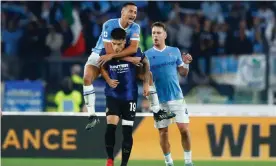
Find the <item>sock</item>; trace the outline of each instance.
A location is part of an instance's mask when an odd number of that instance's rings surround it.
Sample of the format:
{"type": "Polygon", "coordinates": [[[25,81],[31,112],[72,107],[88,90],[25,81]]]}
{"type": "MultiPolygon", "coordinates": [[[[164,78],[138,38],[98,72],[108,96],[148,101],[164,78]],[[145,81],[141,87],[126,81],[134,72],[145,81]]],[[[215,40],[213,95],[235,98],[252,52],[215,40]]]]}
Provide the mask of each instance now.
{"type": "Polygon", "coordinates": [[[160,112],[159,111],[160,109],[159,102],[155,86],[150,86],[149,93],[149,98],[151,109],[154,113],[160,112]]]}
{"type": "Polygon", "coordinates": [[[190,151],[185,151],[184,149],[184,157],[185,163],[191,163],[192,161],[192,152],[190,151]]]}
{"type": "Polygon", "coordinates": [[[95,97],[96,99],[94,88],[92,84],[88,86],[83,86],[83,94],[84,98],[88,113],[89,113],[89,116],[94,115],[95,115],[95,97]]]}
{"type": "Polygon", "coordinates": [[[107,151],[108,158],[113,160],[114,158],[113,154],[115,142],[115,137],[116,127],[118,126],[111,124],[107,124],[107,126],[105,135],[105,139],[106,153],[107,151]]]}
{"type": "Polygon", "coordinates": [[[166,154],[164,154],[165,162],[166,163],[173,163],[172,156],[171,158],[171,153],[170,152],[166,154]]]}
{"type": "Polygon", "coordinates": [[[131,152],[133,143],[132,132],[133,127],[131,126],[123,125],[122,127],[123,131],[123,135],[122,152],[122,161],[121,166],[126,166],[128,162],[131,152]]]}

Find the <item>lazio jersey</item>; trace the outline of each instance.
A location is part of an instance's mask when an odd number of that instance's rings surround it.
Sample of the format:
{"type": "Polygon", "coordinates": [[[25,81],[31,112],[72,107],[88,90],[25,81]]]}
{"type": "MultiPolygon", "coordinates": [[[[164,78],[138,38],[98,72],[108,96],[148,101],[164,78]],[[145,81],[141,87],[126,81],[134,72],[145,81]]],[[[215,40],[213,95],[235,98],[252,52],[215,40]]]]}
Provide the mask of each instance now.
{"type": "Polygon", "coordinates": [[[95,47],[92,50],[92,52],[94,52],[98,54],[100,54],[101,51],[104,46],[104,42],[110,42],[111,40],[111,33],[113,29],[117,28],[121,28],[125,30],[127,34],[126,39],[126,45],[127,47],[130,43],[130,40],[140,40],[139,35],[140,37],[140,27],[137,23],[133,23],[126,28],[127,29],[122,28],[121,24],[120,23],[120,19],[118,18],[116,19],[111,19],[107,21],[103,24],[101,35],[100,35],[95,47]]]}
{"type": "Polygon", "coordinates": [[[155,84],[159,100],[162,103],[174,100],[184,99],[183,94],[181,88],[179,84],[178,73],[177,67],[182,66],[184,63],[182,59],[181,54],[179,49],[175,47],[166,46],[163,50],[159,50],[153,47],[145,52],[145,56],[148,58],[150,65],[150,69],[152,73],[153,77],[153,80],[155,84]]]}

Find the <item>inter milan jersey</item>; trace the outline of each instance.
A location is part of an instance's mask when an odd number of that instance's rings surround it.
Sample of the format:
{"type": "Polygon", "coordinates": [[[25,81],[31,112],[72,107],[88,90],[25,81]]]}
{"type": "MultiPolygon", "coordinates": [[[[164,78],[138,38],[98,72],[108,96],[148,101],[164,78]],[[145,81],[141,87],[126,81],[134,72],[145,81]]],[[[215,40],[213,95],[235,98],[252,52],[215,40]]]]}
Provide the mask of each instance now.
{"type": "Polygon", "coordinates": [[[158,96],[160,102],[164,102],[181,99],[183,98],[183,96],[181,88],[179,84],[178,73],[177,67],[184,65],[184,62],[182,61],[181,54],[178,48],[174,47],[166,46],[163,50],[159,50],[155,48],[154,47],[146,51],[145,54],[149,61],[150,65],[150,69],[153,75],[153,79],[155,84],[158,96]]]}
{"type": "Polygon", "coordinates": [[[126,39],[126,45],[130,45],[130,40],[140,40],[139,35],[140,37],[140,27],[137,23],[133,23],[130,25],[125,29],[121,26],[119,18],[115,19],[111,19],[107,21],[103,24],[102,31],[102,32],[99,38],[95,47],[91,50],[99,55],[101,51],[104,46],[104,42],[110,42],[111,40],[111,33],[113,29],[117,28],[121,28],[125,30],[127,34],[126,39]]]}
{"type": "MultiPolygon", "coordinates": [[[[132,100],[137,100],[138,94],[138,88],[136,79],[137,77],[137,70],[135,65],[130,62],[125,61],[121,60],[112,59],[112,60],[106,63],[106,68],[111,79],[118,80],[119,84],[116,88],[111,88],[106,82],[105,95],[108,96],[113,97],[118,99],[127,101],[132,100]]],[[[142,52],[140,48],[138,48],[138,51],[134,54],[131,56],[136,57],[141,57],[141,62],[145,56],[142,52]]],[[[101,55],[105,55],[106,53],[105,49],[103,48],[100,54],[101,57],[101,55]]]]}

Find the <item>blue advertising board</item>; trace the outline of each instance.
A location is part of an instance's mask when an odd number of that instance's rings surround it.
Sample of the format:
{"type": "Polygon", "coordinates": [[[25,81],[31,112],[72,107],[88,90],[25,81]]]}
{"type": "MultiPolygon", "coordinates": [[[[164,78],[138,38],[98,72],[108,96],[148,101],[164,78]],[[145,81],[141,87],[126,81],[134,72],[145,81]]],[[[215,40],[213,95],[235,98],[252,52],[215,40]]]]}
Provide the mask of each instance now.
{"type": "Polygon", "coordinates": [[[38,112],[43,111],[43,107],[44,89],[43,85],[41,81],[35,81],[31,82],[27,81],[6,81],[5,83],[3,105],[3,111],[15,111],[28,112],[26,111],[38,112]]]}

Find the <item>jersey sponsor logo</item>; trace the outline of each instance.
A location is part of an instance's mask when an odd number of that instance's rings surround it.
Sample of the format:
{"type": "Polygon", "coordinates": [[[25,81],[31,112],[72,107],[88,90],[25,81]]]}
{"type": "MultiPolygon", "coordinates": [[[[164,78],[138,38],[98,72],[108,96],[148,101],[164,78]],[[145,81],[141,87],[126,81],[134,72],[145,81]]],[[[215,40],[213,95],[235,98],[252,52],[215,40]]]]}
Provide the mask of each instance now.
{"type": "Polygon", "coordinates": [[[111,71],[119,73],[123,73],[127,72],[129,68],[129,64],[120,64],[118,65],[110,65],[110,69],[111,71]]]}
{"type": "Polygon", "coordinates": [[[155,65],[152,65],[151,68],[154,69],[162,67],[169,65],[174,65],[175,63],[175,61],[170,61],[172,62],[167,62],[155,65]]]}

